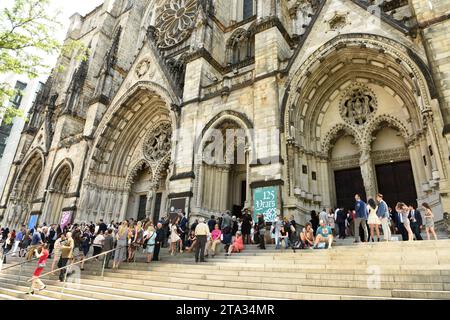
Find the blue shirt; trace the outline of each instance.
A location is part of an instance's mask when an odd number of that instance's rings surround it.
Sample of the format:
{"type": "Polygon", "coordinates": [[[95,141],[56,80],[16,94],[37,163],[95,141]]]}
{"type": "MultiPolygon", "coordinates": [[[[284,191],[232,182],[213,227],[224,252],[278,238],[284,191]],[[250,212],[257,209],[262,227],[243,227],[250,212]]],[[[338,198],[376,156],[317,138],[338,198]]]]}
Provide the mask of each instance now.
{"type": "Polygon", "coordinates": [[[380,218],[387,218],[389,217],[389,213],[387,205],[385,201],[383,199],[379,204],[378,206],[377,215],[380,218]]]}
{"type": "Polygon", "coordinates": [[[41,240],[41,236],[39,232],[35,231],[32,238],[32,242],[31,245],[33,246],[41,243],[42,239],[41,240]]]}
{"type": "Polygon", "coordinates": [[[332,235],[332,231],[330,227],[328,226],[324,226],[326,227],[320,227],[318,228],[316,233],[317,235],[321,235],[323,237],[327,237],[331,235],[332,235]]]}
{"type": "Polygon", "coordinates": [[[16,239],[14,240],[21,241],[23,240],[23,233],[20,231],[19,231],[16,236],[16,239]]]}
{"type": "Polygon", "coordinates": [[[356,201],[355,209],[356,213],[356,217],[358,218],[367,219],[367,207],[364,201],[360,200],[356,201]]]}

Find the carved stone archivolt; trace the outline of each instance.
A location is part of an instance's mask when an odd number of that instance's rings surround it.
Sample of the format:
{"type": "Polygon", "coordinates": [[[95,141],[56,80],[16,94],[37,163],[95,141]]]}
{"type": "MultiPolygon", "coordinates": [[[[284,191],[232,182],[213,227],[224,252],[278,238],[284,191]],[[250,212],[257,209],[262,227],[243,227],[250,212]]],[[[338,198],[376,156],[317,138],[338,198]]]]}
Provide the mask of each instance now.
{"type": "Polygon", "coordinates": [[[340,107],[340,113],[343,119],[348,123],[352,125],[362,125],[366,123],[373,115],[377,109],[377,100],[374,92],[365,85],[358,82],[356,82],[351,84],[343,94],[341,98],[340,107]]]}
{"type": "Polygon", "coordinates": [[[172,131],[171,124],[168,122],[161,124],[153,130],[148,134],[144,141],[143,147],[143,151],[144,157],[148,160],[152,162],[157,162],[164,158],[168,154],[170,154],[171,149],[172,131]]]}
{"type": "Polygon", "coordinates": [[[157,45],[160,49],[169,49],[179,44],[187,39],[191,34],[195,25],[195,21],[198,5],[198,0],[169,0],[161,9],[159,16],[157,17],[155,27],[156,27],[157,45]]]}

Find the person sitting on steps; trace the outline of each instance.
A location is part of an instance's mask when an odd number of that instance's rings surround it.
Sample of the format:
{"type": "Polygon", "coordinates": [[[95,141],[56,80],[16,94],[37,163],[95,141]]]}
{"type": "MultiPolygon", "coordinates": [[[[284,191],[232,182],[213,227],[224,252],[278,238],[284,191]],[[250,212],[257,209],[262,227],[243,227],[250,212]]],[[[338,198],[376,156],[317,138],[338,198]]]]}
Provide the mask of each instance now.
{"type": "Polygon", "coordinates": [[[244,249],[243,237],[241,232],[239,230],[236,234],[236,236],[233,242],[230,246],[228,250],[228,253],[226,253],[226,256],[230,256],[232,252],[233,253],[239,253],[243,251],[244,249]]]}
{"type": "Polygon", "coordinates": [[[333,236],[331,228],[327,226],[324,220],[320,220],[320,226],[317,230],[317,232],[314,249],[318,249],[319,247],[319,243],[328,243],[328,249],[331,249],[332,247],[333,240],[333,236]]]}

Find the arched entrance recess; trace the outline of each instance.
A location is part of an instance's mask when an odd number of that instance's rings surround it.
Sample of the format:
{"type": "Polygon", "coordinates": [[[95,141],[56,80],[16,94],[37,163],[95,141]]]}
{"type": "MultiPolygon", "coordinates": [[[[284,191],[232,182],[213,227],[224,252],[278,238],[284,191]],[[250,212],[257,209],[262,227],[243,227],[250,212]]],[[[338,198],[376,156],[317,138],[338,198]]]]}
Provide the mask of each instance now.
{"type": "Polygon", "coordinates": [[[206,125],[196,155],[196,176],[198,177],[196,186],[195,211],[204,216],[217,215],[227,210],[231,211],[233,215],[240,216],[243,208],[249,205],[251,198],[249,186],[249,164],[252,158],[250,149],[251,139],[249,122],[244,117],[232,112],[223,112],[206,125]]]}
{"type": "Polygon", "coordinates": [[[447,173],[443,169],[440,141],[432,127],[433,122],[431,100],[426,80],[420,69],[408,56],[405,49],[393,41],[367,35],[344,35],[329,42],[308,58],[291,79],[291,93],[287,99],[284,126],[288,157],[289,195],[297,197],[303,208],[333,207],[344,202],[351,206],[351,200],[342,200],[356,193],[364,193],[369,197],[374,197],[377,192],[394,193],[396,188],[408,188],[390,200],[411,202],[429,197],[434,190],[427,191],[422,187],[435,177],[445,177],[447,173]],[[395,172],[410,176],[412,180],[400,186],[397,180],[389,188],[383,173],[395,167],[395,172]],[[347,181],[338,181],[337,176],[352,177],[352,181],[360,180],[352,185],[347,181]],[[350,189],[345,196],[339,195],[343,188],[350,189]]]}
{"type": "Polygon", "coordinates": [[[24,160],[24,164],[18,175],[11,194],[9,200],[7,218],[7,224],[11,227],[16,227],[27,222],[33,209],[33,202],[37,200],[44,164],[44,157],[41,151],[38,149],[32,152],[28,158],[24,160]]]}
{"type": "MultiPolygon", "coordinates": [[[[135,85],[105,116],[96,135],[95,146],[91,155],[88,174],[83,186],[83,190],[80,204],[82,219],[91,221],[101,219],[106,221],[117,220],[133,217],[144,216],[151,218],[154,214],[158,193],[166,183],[167,171],[170,167],[173,152],[172,145],[172,133],[174,129],[175,119],[170,109],[171,101],[166,91],[160,86],[150,82],[143,82],[135,85]],[[139,207],[139,201],[145,202],[145,210],[139,207]],[[145,195],[146,199],[140,197],[145,195]]],[[[168,192],[166,187],[163,192],[168,192]]]]}
{"type": "Polygon", "coordinates": [[[69,193],[72,175],[73,168],[73,164],[69,160],[65,160],[58,166],[52,179],[50,184],[48,196],[48,200],[46,202],[46,206],[44,210],[45,216],[45,221],[47,225],[56,224],[60,224],[62,215],[62,210],[64,207],[64,202],[69,193]]]}

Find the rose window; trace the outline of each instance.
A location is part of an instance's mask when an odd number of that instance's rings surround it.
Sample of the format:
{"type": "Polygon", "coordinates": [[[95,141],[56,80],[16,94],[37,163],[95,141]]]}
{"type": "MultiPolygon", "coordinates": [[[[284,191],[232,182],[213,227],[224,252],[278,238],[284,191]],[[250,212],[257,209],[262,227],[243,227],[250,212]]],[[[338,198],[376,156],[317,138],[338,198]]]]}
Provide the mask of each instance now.
{"type": "Polygon", "coordinates": [[[161,12],[156,21],[157,37],[158,47],[162,49],[169,49],[177,45],[187,39],[191,33],[195,22],[195,18],[197,11],[197,0],[170,0],[162,7],[161,12]]]}

